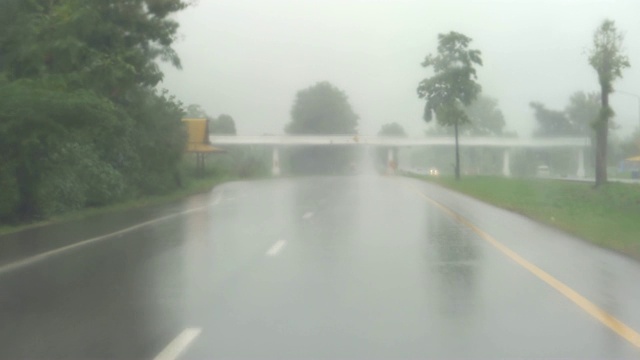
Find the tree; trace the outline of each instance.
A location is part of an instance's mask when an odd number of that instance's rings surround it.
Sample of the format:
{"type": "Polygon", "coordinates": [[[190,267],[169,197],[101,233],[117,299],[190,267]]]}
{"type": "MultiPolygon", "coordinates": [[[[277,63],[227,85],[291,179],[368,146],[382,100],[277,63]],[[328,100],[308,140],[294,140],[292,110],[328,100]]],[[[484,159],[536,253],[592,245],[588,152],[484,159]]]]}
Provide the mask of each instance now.
{"type": "Polygon", "coordinates": [[[424,112],[424,120],[430,122],[435,114],[439,124],[443,126],[453,126],[455,139],[455,173],[456,179],[460,179],[460,162],[458,134],[459,126],[471,122],[463,107],[469,106],[481,91],[481,86],[475,81],[477,77],[474,65],[482,65],[481,51],[468,48],[472,39],[462,34],[455,32],[451,32],[447,34],[438,34],[438,42],[437,55],[427,55],[421,66],[428,68],[433,67],[434,75],[421,81],[417,89],[418,96],[426,101],[424,112]]]}
{"type": "Polygon", "coordinates": [[[592,137],[594,123],[598,120],[598,116],[600,111],[600,95],[597,93],[587,93],[580,91],[572,94],[569,100],[569,103],[565,109],[565,113],[568,120],[573,126],[575,134],[588,137],[592,137]]]}
{"type": "Polygon", "coordinates": [[[599,94],[593,93],[587,93],[579,91],[572,94],[567,105],[563,111],[547,109],[545,105],[538,102],[531,102],[529,106],[534,110],[535,118],[538,123],[538,128],[534,131],[534,136],[546,137],[579,136],[590,136],[593,132],[593,126],[596,121],[600,111],[599,94]]]}
{"type": "Polygon", "coordinates": [[[209,132],[213,134],[230,135],[236,135],[236,129],[234,119],[229,115],[225,114],[221,114],[218,118],[212,120],[209,127],[209,132]]]}
{"type": "Polygon", "coordinates": [[[622,70],[630,66],[628,58],[623,52],[623,43],[624,37],[617,29],[614,22],[610,20],[605,20],[596,30],[593,37],[593,46],[590,51],[589,58],[589,64],[596,70],[600,87],[601,103],[600,113],[598,119],[594,125],[596,136],[595,187],[599,187],[607,182],[607,148],[609,124],[609,120],[614,113],[609,104],[609,96],[613,90],[613,82],[618,78],[622,78],[622,70]]]}
{"type": "MultiPolygon", "coordinates": [[[[597,122],[600,111],[600,94],[596,93],[587,93],[579,91],[571,95],[569,103],[565,109],[565,114],[574,127],[576,134],[590,138],[590,150],[587,155],[587,160],[589,165],[589,169],[595,168],[595,161],[594,152],[596,141],[594,129],[594,124],[597,122]]],[[[616,125],[610,118],[609,123],[610,130],[616,125]]]]}
{"type": "MultiPolygon", "coordinates": [[[[470,122],[460,125],[458,132],[460,136],[512,137],[518,136],[516,133],[505,131],[506,123],[504,116],[498,105],[498,100],[494,98],[480,95],[468,106],[464,108],[470,122]]],[[[503,153],[502,149],[488,148],[472,149],[464,148],[460,150],[461,164],[468,164],[467,166],[461,165],[461,171],[469,172],[477,174],[500,174],[502,169],[503,153]]],[[[454,128],[450,126],[441,126],[436,122],[426,132],[426,136],[454,136],[454,128]]],[[[435,158],[443,156],[443,149],[431,149],[429,156],[432,160],[428,163],[436,163],[435,158]]],[[[443,163],[438,161],[438,166],[442,167],[443,163]]]]}
{"type": "MultiPolygon", "coordinates": [[[[358,117],[353,110],[344,92],[328,82],[320,82],[297,93],[291,111],[291,122],[284,128],[287,134],[323,134],[330,135],[334,134],[349,135],[356,134],[358,117]]],[[[293,150],[291,157],[292,170],[299,172],[310,173],[328,172],[333,173],[345,171],[352,160],[353,153],[348,149],[324,147],[306,147],[293,150]]]]}
{"type": "Polygon", "coordinates": [[[406,133],[403,127],[399,124],[395,122],[391,123],[388,123],[383,125],[378,133],[379,136],[393,136],[406,137],[406,133]]]}
{"type": "Polygon", "coordinates": [[[564,111],[552,110],[545,107],[542,103],[536,102],[531,102],[530,106],[534,111],[534,115],[538,125],[537,129],[534,132],[534,136],[539,137],[558,137],[575,136],[577,131],[574,126],[567,117],[564,111]]]}
{"type": "MultiPolygon", "coordinates": [[[[534,111],[534,115],[537,122],[537,127],[533,135],[536,137],[545,137],[549,138],[556,137],[566,137],[585,136],[582,132],[581,124],[573,122],[567,110],[556,110],[549,109],[539,102],[533,102],[529,104],[534,111]]],[[[536,150],[530,150],[530,156],[536,157],[538,165],[548,165],[553,172],[565,175],[572,171],[576,163],[574,153],[561,149],[540,149],[536,150]]],[[[571,116],[577,116],[578,113],[573,108],[574,104],[570,104],[567,109],[571,107],[574,111],[571,116]]]]}
{"type": "Polygon", "coordinates": [[[480,96],[464,109],[470,121],[468,125],[468,135],[473,136],[500,136],[504,135],[504,129],[506,125],[504,116],[498,105],[498,101],[493,98],[484,96],[480,96]]]}
{"type": "Polygon", "coordinates": [[[186,117],[193,118],[206,118],[209,122],[209,134],[236,135],[236,129],[234,119],[230,115],[224,114],[219,115],[217,118],[212,118],[200,105],[196,104],[191,104],[185,108],[186,117]]]}
{"type": "Polygon", "coordinates": [[[50,76],[63,76],[66,83],[77,88],[90,88],[118,102],[128,102],[128,91],[136,86],[155,87],[162,79],[163,75],[155,60],[164,60],[180,68],[180,59],[170,45],[175,41],[178,23],[170,17],[187,6],[189,2],[182,0],[57,0],[20,1],[11,7],[11,22],[5,26],[7,31],[0,34],[0,47],[3,51],[2,67],[11,79],[50,76]]]}
{"type": "Polygon", "coordinates": [[[0,136],[0,167],[2,171],[0,182],[4,193],[0,198],[0,221],[25,220],[46,216],[65,210],[106,204],[125,196],[160,193],[176,187],[177,165],[182,155],[185,138],[180,120],[183,115],[182,106],[176,99],[155,88],[163,76],[156,61],[168,61],[179,67],[179,59],[171,46],[176,37],[178,25],[171,15],[188,5],[182,0],[2,0],[0,4],[0,136]]]}
{"type": "Polygon", "coordinates": [[[295,99],[291,112],[292,121],[287,125],[285,131],[289,134],[356,134],[358,116],[353,111],[344,92],[328,82],[320,82],[312,86],[298,92],[295,99]]]}
{"type": "Polygon", "coordinates": [[[207,113],[200,105],[196,104],[190,104],[192,105],[188,105],[185,109],[185,116],[188,118],[205,118],[209,119],[210,117],[207,113]]]}
{"type": "MultiPolygon", "coordinates": [[[[463,108],[470,122],[459,125],[459,135],[470,136],[512,136],[512,134],[506,134],[504,130],[506,123],[504,116],[498,105],[498,100],[487,96],[479,95],[470,105],[463,108]]],[[[442,126],[437,123],[427,131],[427,135],[454,135],[454,131],[453,127],[447,126],[442,126]]]]}

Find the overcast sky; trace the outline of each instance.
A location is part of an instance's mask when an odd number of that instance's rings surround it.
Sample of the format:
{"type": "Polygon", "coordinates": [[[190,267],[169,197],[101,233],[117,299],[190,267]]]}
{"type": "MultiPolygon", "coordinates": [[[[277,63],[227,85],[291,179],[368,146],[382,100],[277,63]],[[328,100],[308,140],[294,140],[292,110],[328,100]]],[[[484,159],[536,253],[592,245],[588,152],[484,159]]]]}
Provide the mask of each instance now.
{"type": "MultiPolygon", "coordinates": [[[[539,101],[551,108],[563,109],[573,91],[598,91],[597,75],[586,60],[594,29],[606,18],[611,18],[626,35],[625,44],[632,66],[615,85],[616,89],[640,95],[640,1],[636,0],[376,0],[199,0],[198,4],[178,14],[180,40],[174,45],[182,59],[183,69],[178,70],[165,66],[164,86],[186,104],[198,103],[214,117],[224,112],[234,117],[239,134],[283,133],[296,92],[320,81],[328,81],[345,91],[359,118],[360,134],[375,134],[385,122],[399,122],[411,135],[421,136],[428,125],[422,120],[423,103],[416,96],[417,83],[430,74],[419,65],[426,55],[436,51],[438,33],[457,31],[473,38],[472,47],[482,51],[484,65],[478,72],[484,94],[498,99],[509,129],[516,130],[523,137],[529,136],[535,124],[529,102],[539,101]]],[[[612,102],[623,137],[640,124],[638,98],[614,93],[612,102]]]]}

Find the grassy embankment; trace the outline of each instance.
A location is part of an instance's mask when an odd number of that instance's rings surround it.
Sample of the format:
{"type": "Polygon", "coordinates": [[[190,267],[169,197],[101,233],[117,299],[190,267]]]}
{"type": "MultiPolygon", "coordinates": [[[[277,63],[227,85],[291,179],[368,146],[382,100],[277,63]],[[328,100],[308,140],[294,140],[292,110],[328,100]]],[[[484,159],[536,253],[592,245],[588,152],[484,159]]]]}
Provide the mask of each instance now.
{"type": "Polygon", "coordinates": [[[611,183],[597,190],[589,183],[566,182],[553,180],[527,179],[509,179],[494,177],[465,177],[460,182],[447,177],[428,179],[433,182],[503,208],[525,215],[543,223],[551,225],[601,246],[619,251],[640,260],[640,185],[634,184],[611,183]]]}
{"type": "MultiPolygon", "coordinates": [[[[195,160],[187,155],[180,165],[182,187],[168,193],[123,200],[106,206],[87,208],[53,216],[45,220],[29,223],[12,225],[0,224],[0,235],[11,233],[30,228],[55,223],[78,220],[97,215],[124,211],[129,209],[146,207],[170,203],[189,196],[209,191],[218,184],[241,179],[263,177],[264,173],[241,173],[227,164],[236,159],[218,159],[211,157],[203,174],[195,174],[195,160]]],[[[225,157],[229,155],[220,155],[225,157]]]]}

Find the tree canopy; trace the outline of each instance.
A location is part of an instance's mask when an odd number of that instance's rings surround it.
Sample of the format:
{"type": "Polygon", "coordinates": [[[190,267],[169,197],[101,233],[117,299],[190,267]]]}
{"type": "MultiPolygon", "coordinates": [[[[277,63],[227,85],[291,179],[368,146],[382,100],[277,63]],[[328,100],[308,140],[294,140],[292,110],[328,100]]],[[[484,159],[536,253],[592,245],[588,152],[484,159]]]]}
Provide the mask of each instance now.
{"type": "Polygon", "coordinates": [[[399,124],[395,122],[391,123],[388,123],[383,125],[378,133],[378,135],[383,136],[401,136],[403,137],[408,136],[407,135],[403,127],[399,124]]]}
{"type": "Polygon", "coordinates": [[[609,96],[613,89],[613,82],[618,78],[622,78],[622,70],[630,66],[628,58],[623,51],[623,43],[624,37],[617,29],[614,22],[610,20],[604,20],[594,33],[593,38],[593,44],[590,50],[588,59],[589,63],[597,73],[600,86],[601,96],[601,105],[599,117],[594,126],[596,134],[596,147],[595,186],[597,187],[607,182],[607,150],[609,122],[614,113],[609,104],[609,96]]]}
{"type": "Polygon", "coordinates": [[[603,21],[593,34],[593,43],[589,53],[589,63],[596,71],[598,75],[598,80],[603,94],[610,94],[613,90],[613,82],[618,78],[622,78],[622,70],[631,66],[627,55],[623,53],[623,47],[624,37],[622,33],[617,30],[614,21],[608,19],[603,21]]]}
{"type": "Polygon", "coordinates": [[[597,120],[600,111],[599,94],[595,93],[587,93],[578,91],[572,94],[567,105],[564,110],[556,110],[550,109],[540,102],[532,102],[530,105],[534,112],[535,118],[538,124],[534,132],[534,136],[541,137],[559,137],[576,136],[589,137],[593,132],[594,125],[597,120]]]}
{"type": "Polygon", "coordinates": [[[600,110],[600,94],[596,93],[587,93],[579,91],[572,94],[569,100],[569,103],[565,109],[565,113],[567,118],[574,128],[575,133],[584,136],[591,136],[593,133],[594,124],[598,121],[598,117],[600,110]]]}
{"type": "Polygon", "coordinates": [[[205,118],[209,119],[210,117],[207,113],[200,105],[196,104],[191,104],[185,107],[185,116],[188,118],[205,118]]]}
{"type": "MultiPolygon", "coordinates": [[[[353,110],[345,93],[329,82],[320,82],[297,93],[291,110],[291,121],[284,130],[289,134],[357,134],[358,116],[353,110]]],[[[315,173],[326,173],[333,174],[347,171],[350,164],[353,160],[354,154],[351,149],[321,146],[317,147],[308,146],[291,150],[291,171],[308,174],[315,173]]]]}
{"type": "Polygon", "coordinates": [[[183,114],[182,105],[168,93],[155,89],[162,77],[157,61],[168,61],[177,66],[181,64],[172,47],[178,26],[171,15],[189,5],[184,0],[5,0],[0,3],[0,127],[0,157],[2,194],[0,198],[0,221],[21,220],[39,218],[70,209],[106,204],[125,197],[162,192],[177,186],[177,164],[184,148],[185,135],[180,120],[183,114]]]}
{"type": "Polygon", "coordinates": [[[567,117],[564,111],[547,109],[544,104],[537,102],[532,102],[530,105],[534,112],[535,118],[538,124],[538,126],[534,133],[534,136],[541,137],[559,137],[572,136],[576,135],[576,129],[567,117]]]}
{"type": "Polygon", "coordinates": [[[472,39],[462,34],[455,32],[438,35],[439,44],[437,50],[437,55],[427,55],[422,64],[424,68],[433,68],[434,75],[421,81],[417,90],[419,98],[426,100],[424,114],[424,119],[428,122],[432,120],[434,114],[441,125],[449,125],[460,124],[470,121],[461,107],[470,105],[481,91],[481,86],[474,80],[477,79],[475,65],[482,65],[481,54],[479,50],[467,49],[472,39]]]}
{"type": "Polygon", "coordinates": [[[310,87],[297,92],[291,112],[291,122],[286,126],[285,131],[290,134],[357,134],[358,116],[353,110],[349,102],[346,94],[335,86],[328,82],[320,82],[310,87]]]}
{"type": "Polygon", "coordinates": [[[481,86],[476,82],[477,76],[475,66],[482,66],[481,51],[469,48],[472,39],[460,33],[450,32],[446,34],[438,34],[437,55],[428,54],[422,64],[423,68],[433,68],[433,75],[422,80],[419,84],[417,90],[419,98],[425,100],[425,105],[423,119],[429,123],[435,115],[439,124],[443,126],[453,126],[456,140],[455,150],[456,154],[455,171],[456,178],[460,179],[460,165],[458,139],[458,127],[471,121],[464,110],[464,106],[469,106],[477,97],[481,91],[481,86]]]}
{"type": "MultiPolygon", "coordinates": [[[[469,105],[464,108],[465,113],[470,121],[467,123],[459,126],[459,134],[466,136],[510,136],[514,135],[505,133],[506,122],[503,113],[499,107],[498,100],[494,98],[481,95],[469,105]]],[[[436,122],[426,133],[430,135],[454,135],[454,129],[449,126],[444,126],[440,125],[436,122]]]]}
{"type": "Polygon", "coordinates": [[[196,104],[191,104],[186,107],[186,117],[191,118],[206,118],[209,122],[209,133],[213,134],[230,135],[236,135],[236,128],[234,119],[230,115],[222,114],[215,118],[209,115],[200,105],[196,104]]]}
{"type": "Polygon", "coordinates": [[[212,120],[209,126],[209,132],[214,134],[229,135],[236,135],[236,129],[234,119],[229,115],[225,114],[221,114],[218,118],[212,120]]]}

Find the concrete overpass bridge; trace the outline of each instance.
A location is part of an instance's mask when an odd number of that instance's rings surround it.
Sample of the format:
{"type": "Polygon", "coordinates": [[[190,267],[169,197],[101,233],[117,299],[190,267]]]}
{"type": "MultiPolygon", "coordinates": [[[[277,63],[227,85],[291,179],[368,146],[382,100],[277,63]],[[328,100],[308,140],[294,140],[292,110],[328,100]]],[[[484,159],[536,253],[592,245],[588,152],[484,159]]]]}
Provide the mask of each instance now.
{"type": "MultiPolygon", "coordinates": [[[[350,135],[272,135],[250,136],[226,136],[210,135],[209,139],[211,144],[215,146],[234,145],[261,145],[273,147],[272,164],[272,173],[279,176],[280,172],[279,148],[287,146],[357,146],[388,147],[388,165],[394,161],[392,148],[411,147],[455,146],[455,137],[422,137],[418,138],[402,137],[350,135]]],[[[509,138],[487,137],[459,137],[459,147],[494,148],[503,149],[503,175],[510,176],[510,150],[520,148],[532,148],[536,149],[555,148],[577,149],[577,177],[581,178],[585,177],[585,150],[590,144],[590,138],[509,138]]]]}

